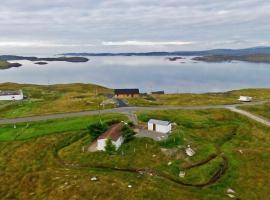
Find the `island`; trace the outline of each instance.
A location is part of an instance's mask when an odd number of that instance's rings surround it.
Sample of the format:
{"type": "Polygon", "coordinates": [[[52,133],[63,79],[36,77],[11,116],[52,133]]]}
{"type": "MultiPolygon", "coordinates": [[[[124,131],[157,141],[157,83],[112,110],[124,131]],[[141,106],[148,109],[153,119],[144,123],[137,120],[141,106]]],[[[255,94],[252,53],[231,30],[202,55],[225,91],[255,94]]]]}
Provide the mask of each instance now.
{"type": "Polygon", "coordinates": [[[11,63],[6,61],[0,60],[0,70],[9,69],[10,68],[23,66],[19,63],[11,63]]]}
{"type": "Polygon", "coordinates": [[[175,61],[183,59],[183,57],[178,57],[180,56],[176,57],[167,57],[166,59],[170,61],[175,61]]]}
{"type": "Polygon", "coordinates": [[[33,64],[42,65],[47,65],[49,63],[45,62],[39,61],[41,62],[36,62],[33,64]]]}
{"type": "Polygon", "coordinates": [[[82,57],[50,57],[41,58],[32,56],[30,57],[21,56],[11,55],[1,55],[0,58],[0,60],[8,61],[9,60],[26,60],[35,62],[44,61],[57,61],[74,62],[88,62],[89,60],[88,58],[82,57]]]}
{"type": "Polygon", "coordinates": [[[69,62],[73,63],[88,62],[89,60],[88,58],[82,57],[51,57],[53,58],[48,57],[42,58],[34,57],[30,57],[11,55],[0,55],[0,70],[7,69],[14,67],[19,67],[23,65],[19,63],[11,63],[8,61],[14,61],[25,60],[35,62],[35,64],[40,65],[44,65],[49,64],[46,62],[57,61],[69,62]]]}
{"type": "Polygon", "coordinates": [[[192,60],[196,61],[211,62],[224,62],[241,61],[245,62],[262,63],[270,63],[270,54],[252,54],[250,55],[233,56],[225,55],[212,55],[197,57],[192,58],[192,60]]]}

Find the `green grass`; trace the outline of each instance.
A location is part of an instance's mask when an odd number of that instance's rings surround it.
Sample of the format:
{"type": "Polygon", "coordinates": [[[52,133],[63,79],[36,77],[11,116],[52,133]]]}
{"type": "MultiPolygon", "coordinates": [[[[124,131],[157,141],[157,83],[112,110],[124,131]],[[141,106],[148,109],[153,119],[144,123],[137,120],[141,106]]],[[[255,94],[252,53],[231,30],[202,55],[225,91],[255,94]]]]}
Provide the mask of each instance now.
{"type": "MultiPolygon", "coordinates": [[[[0,90],[14,90],[23,89],[24,94],[29,98],[19,102],[0,102],[0,118],[12,118],[28,116],[51,114],[56,113],[75,112],[89,110],[98,110],[102,102],[107,102],[105,109],[117,106],[113,103],[109,103],[108,98],[101,94],[112,94],[114,90],[91,84],[62,84],[46,86],[25,84],[5,83],[0,84],[0,90]]],[[[131,106],[187,106],[210,105],[215,105],[234,104],[239,103],[238,99],[240,95],[248,96],[252,96],[255,101],[270,101],[270,89],[244,89],[242,90],[238,90],[222,93],[216,93],[194,94],[189,93],[177,94],[153,95],[145,95],[135,98],[131,98],[123,99],[131,106]]]]}
{"type": "Polygon", "coordinates": [[[270,103],[266,103],[262,105],[250,106],[241,106],[241,109],[245,110],[252,113],[262,116],[266,118],[270,119],[270,103]]]}
{"type": "MultiPolygon", "coordinates": [[[[112,93],[112,90],[99,86],[91,84],[77,84],[53,85],[47,86],[24,84],[7,83],[3,84],[0,84],[0,90],[14,90],[23,89],[24,95],[29,98],[23,101],[13,102],[1,102],[0,107],[0,117],[5,118],[12,118],[25,116],[42,115],[56,113],[72,112],[88,110],[98,110],[101,103],[108,98],[100,94],[107,93],[112,93]]],[[[116,105],[111,104],[107,104],[104,108],[111,108],[116,105]]]]}
{"type": "MultiPolygon", "coordinates": [[[[14,128],[14,125],[4,125],[0,126],[0,141],[8,141],[13,140],[16,136],[16,140],[22,140],[29,139],[29,138],[42,136],[55,133],[59,133],[71,131],[76,131],[85,130],[90,123],[94,122],[99,121],[99,117],[100,116],[97,115],[88,117],[71,118],[45,121],[28,123],[16,124],[16,128],[14,128]]],[[[127,118],[123,116],[116,114],[109,114],[105,115],[102,115],[101,120],[105,121],[111,119],[115,119],[124,120],[127,118]]]]}
{"type": "MultiPolygon", "coordinates": [[[[270,187],[268,170],[270,161],[270,129],[229,111],[220,109],[200,111],[153,111],[137,113],[142,124],[150,118],[166,119],[177,123],[172,134],[166,142],[157,142],[146,138],[136,139],[122,145],[117,154],[111,155],[104,152],[91,153],[82,151],[83,147],[87,147],[93,140],[86,130],[87,125],[92,122],[98,122],[100,118],[96,116],[31,123],[27,129],[25,124],[19,124],[16,130],[10,125],[0,127],[1,134],[0,149],[0,196],[4,199],[103,199],[177,199],[228,199],[225,191],[229,188],[235,189],[237,198],[242,199],[265,199],[270,195],[269,188],[270,187]],[[153,169],[168,175],[176,180],[180,180],[187,183],[198,184],[209,180],[218,169],[222,161],[220,156],[225,156],[229,162],[228,169],[223,177],[215,184],[202,188],[182,186],[163,178],[154,175],[146,174],[141,175],[104,168],[100,169],[94,166],[114,167],[134,169],[153,169]],[[184,168],[188,166],[199,163],[207,158],[213,153],[218,154],[216,158],[203,165],[189,169],[184,168]],[[184,152],[184,148],[189,144],[196,152],[194,157],[187,157],[184,152]],[[14,141],[14,134],[24,127],[26,132],[14,141]],[[57,160],[56,154],[66,162],[73,165],[65,165],[57,160]],[[185,170],[186,176],[182,179],[178,175],[180,170],[185,170]],[[99,181],[89,181],[92,176],[97,176],[99,181]],[[164,153],[161,148],[167,149],[171,154],[164,153]],[[130,183],[133,188],[127,188],[130,183]]],[[[109,120],[113,118],[122,118],[123,116],[112,114],[102,116],[103,120],[109,120]]]]}

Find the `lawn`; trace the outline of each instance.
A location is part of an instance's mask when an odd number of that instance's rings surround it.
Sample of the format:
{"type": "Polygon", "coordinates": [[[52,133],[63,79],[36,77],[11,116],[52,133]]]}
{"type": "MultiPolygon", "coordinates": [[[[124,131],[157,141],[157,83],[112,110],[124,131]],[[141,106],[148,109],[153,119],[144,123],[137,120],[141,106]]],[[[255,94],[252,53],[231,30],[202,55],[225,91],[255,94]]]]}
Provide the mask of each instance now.
{"type": "MultiPolygon", "coordinates": [[[[267,199],[270,195],[270,176],[268,172],[270,160],[270,129],[230,111],[218,109],[190,111],[185,110],[165,111],[150,111],[137,113],[141,125],[151,118],[169,120],[176,123],[172,133],[166,141],[156,142],[147,138],[135,139],[122,145],[120,149],[114,154],[110,155],[105,152],[99,152],[91,153],[86,151],[87,147],[93,140],[85,127],[100,120],[98,116],[57,120],[27,124],[19,124],[16,129],[10,125],[0,127],[1,134],[0,151],[0,196],[4,199],[47,199],[51,200],[60,199],[144,199],[203,199],[207,200],[228,199],[226,192],[231,187],[235,192],[235,197],[241,199],[267,199]],[[224,165],[224,156],[229,163],[222,177],[211,183],[212,178],[224,165]],[[193,157],[188,157],[183,151],[188,144],[197,152],[193,157]],[[25,130],[16,139],[17,130],[25,130]],[[211,181],[210,185],[202,187],[197,186],[211,181]],[[181,171],[186,172],[185,177],[178,177],[181,171]],[[95,176],[99,179],[96,181],[89,180],[95,176]],[[131,170],[139,170],[143,173],[139,173],[131,170]]],[[[114,119],[126,119],[123,115],[109,114],[101,116],[103,121],[114,119]]]]}
{"type": "Polygon", "coordinates": [[[26,123],[16,124],[16,126],[12,125],[0,125],[0,141],[8,141],[16,139],[17,140],[24,140],[45,135],[64,132],[79,131],[85,130],[90,123],[95,122],[100,120],[105,121],[112,119],[126,120],[126,117],[118,114],[108,114],[100,116],[101,118],[97,115],[86,117],[69,118],[65,119],[51,120],[38,122],[26,123]]]}

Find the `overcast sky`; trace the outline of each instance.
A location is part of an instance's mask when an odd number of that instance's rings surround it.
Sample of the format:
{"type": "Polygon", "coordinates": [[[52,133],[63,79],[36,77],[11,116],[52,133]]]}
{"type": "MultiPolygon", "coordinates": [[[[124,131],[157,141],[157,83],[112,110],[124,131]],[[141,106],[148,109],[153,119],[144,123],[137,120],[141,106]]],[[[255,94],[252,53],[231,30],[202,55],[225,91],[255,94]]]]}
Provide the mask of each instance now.
{"type": "Polygon", "coordinates": [[[41,53],[84,52],[115,52],[138,51],[161,51],[184,50],[193,50],[213,48],[238,48],[256,46],[265,46],[270,45],[270,0],[264,0],[105,0],[1,0],[0,9],[0,53],[41,53]]]}

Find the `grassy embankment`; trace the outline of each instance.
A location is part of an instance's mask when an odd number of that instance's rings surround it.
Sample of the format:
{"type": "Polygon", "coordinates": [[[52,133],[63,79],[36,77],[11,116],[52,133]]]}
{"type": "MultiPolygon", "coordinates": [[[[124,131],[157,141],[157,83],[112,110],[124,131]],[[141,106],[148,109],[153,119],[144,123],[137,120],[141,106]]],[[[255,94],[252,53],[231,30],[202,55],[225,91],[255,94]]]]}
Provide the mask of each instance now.
{"type": "MultiPolygon", "coordinates": [[[[13,102],[0,102],[0,118],[11,118],[25,116],[38,115],[42,115],[56,113],[70,112],[86,110],[98,110],[101,103],[107,99],[106,97],[98,94],[105,93],[112,93],[112,90],[99,86],[91,84],[64,84],[45,86],[34,85],[24,84],[19,84],[8,83],[4,84],[0,84],[0,90],[14,90],[23,89],[24,94],[29,98],[23,101],[13,102]]],[[[116,106],[112,104],[109,104],[104,107],[109,108],[116,106]]]]}
{"type": "MultiPolygon", "coordinates": [[[[10,125],[0,126],[1,134],[0,141],[0,196],[7,199],[124,199],[228,199],[226,191],[229,187],[236,191],[235,195],[241,199],[264,199],[270,195],[269,190],[270,184],[269,180],[268,167],[270,160],[270,142],[269,129],[236,114],[225,110],[207,110],[203,111],[166,111],[137,113],[140,121],[146,121],[150,118],[166,119],[178,123],[168,141],[160,142],[155,142],[149,139],[136,139],[123,145],[115,155],[109,155],[103,152],[90,153],[82,152],[82,148],[88,145],[92,139],[90,135],[84,132],[87,124],[99,120],[97,116],[59,120],[47,122],[36,122],[28,125],[22,124],[15,129],[10,125]],[[183,182],[195,184],[206,182],[219,169],[223,162],[222,158],[223,154],[228,159],[229,167],[224,176],[215,184],[202,188],[182,186],[166,179],[161,178],[155,175],[146,174],[142,175],[110,169],[100,169],[92,167],[99,165],[111,167],[153,169],[183,182]],[[183,150],[189,143],[196,152],[194,157],[188,159],[183,150]],[[216,157],[202,165],[188,169],[192,165],[203,161],[216,153],[216,157]],[[54,152],[65,162],[71,165],[64,165],[58,162],[54,152]],[[180,169],[186,172],[185,178],[179,178],[180,169]],[[98,182],[89,181],[92,176],[98,176],[98,182]],[[14,140],[18,130],[22,130],[21,135],[14,140]],[[58,152],[54,151],[55,147],[60,147],[58,152]],[[161,148],[166,149],[166,153],[162,152],[161,148]],[[133,188],[127,188],[130,183],[133,188]]],[[[104,120],[109,119],[122,117],[118,115],[105,115],[104,120]]]]}

